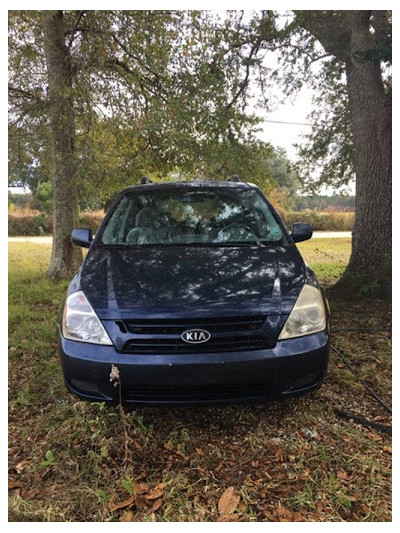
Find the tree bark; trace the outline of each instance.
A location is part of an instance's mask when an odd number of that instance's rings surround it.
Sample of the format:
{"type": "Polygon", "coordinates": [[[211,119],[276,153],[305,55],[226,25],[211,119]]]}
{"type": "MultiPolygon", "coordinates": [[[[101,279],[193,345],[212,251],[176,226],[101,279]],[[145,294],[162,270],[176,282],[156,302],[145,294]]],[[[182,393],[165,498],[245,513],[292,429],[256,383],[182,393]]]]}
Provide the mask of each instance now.
{"type": "Polygon", "coordinates": [[[74,149],[74,140],[75,132],[74,123],[73,92],[70,54],[65,42],[65,35],[62,11],[42,11],[42,22],[44,37],[44,44],[49,88],[51,128],[53,145],[53,239],[52,253],[48,276],[59,279],[71,277],[79,267],[82,259],[81,250],[73,246],[71,238],[71,231],[77,226],[78,218],[78,209],[75,174],[76,168],[74,149]]]}
{"type": "Polygon", "coordinates": [[[344,279],[359,279],[361,283],[375,281],[382,285],[389,286],[391,277],[392,217],[392,177],[391,162],[392,158],[391,103],[384,89],[380,62],[374,54],[377,44],[377,34],[370,33],[371,11],[343,11],[339,12],[319,11],[303,12],[301,24],[318,39],[327,52],[345,63],[349,103],[355,155],[356,190],[355,211],[355,227],[353,232],[351,257],[344,279]]]}
{"type": "Polygon", "coordinates": [[[378,60],[366,60],[359,56],[360,51],[371,49],[370,35],[368,25],[359,17],[353,24],[350,56],[346,62],[347,88],[348,92],[355,153],[356,185],[355,216],[351,257],[347,271],[353,277],[357,276],[369,281],[373,281],[386,285],[390,283],[391,275],[392,225],[392,172],[391,168],[392,152],[391,107],[384,90],[380,66],[378,60]]]}

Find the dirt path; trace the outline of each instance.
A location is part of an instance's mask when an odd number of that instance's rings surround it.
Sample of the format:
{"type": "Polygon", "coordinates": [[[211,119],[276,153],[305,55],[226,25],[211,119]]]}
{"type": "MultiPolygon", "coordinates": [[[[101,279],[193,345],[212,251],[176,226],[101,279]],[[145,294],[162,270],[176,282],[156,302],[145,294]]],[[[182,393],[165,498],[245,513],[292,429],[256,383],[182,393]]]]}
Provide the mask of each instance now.
{"type": "MultiPolygon", "coordinates": [[[[8,237],[8,242],[25,242],[41,244],[52,244],[52,236],[23,236],[21,237],[8,237]]],[[[313,238],[351,238],[351,232],[313,232],[313,238]]]]}

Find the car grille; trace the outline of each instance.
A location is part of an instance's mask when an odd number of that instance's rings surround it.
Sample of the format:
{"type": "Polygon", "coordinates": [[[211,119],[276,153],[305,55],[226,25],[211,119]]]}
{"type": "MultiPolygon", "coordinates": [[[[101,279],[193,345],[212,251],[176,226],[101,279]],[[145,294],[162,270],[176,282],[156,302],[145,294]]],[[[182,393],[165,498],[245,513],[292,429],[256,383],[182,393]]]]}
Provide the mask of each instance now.
{"type": "Polygon", "coordinates": [[[268,341],[262,334],[262,329],[267,317],[250,315],[251,316],[187,319],[143,319],[119,321],[119,327],[124,333],[131,334],[132,338],[127,341],[121,350],[126,353],[156,354],[207,353],[254,350],[269,348],[268,341]],[[190,329],[205,329],[211,334],[210,340],[204,343],[192,344],[184,342],[181,338],[182,333],[190,329]]]}
{"type": "Polygon", "coordinates": [[[205,385],[201,386],[197,385],[189,386],[173,386],[137,387],[124,390],[124,399],[128,401],[178,402],[191,401],[210,401],[244,399],[248,399],[260,397],[270,397],[273,391],[272,382],[263,382],[265,383],[247,384],[222,384],[217,386],[205,385]]]}

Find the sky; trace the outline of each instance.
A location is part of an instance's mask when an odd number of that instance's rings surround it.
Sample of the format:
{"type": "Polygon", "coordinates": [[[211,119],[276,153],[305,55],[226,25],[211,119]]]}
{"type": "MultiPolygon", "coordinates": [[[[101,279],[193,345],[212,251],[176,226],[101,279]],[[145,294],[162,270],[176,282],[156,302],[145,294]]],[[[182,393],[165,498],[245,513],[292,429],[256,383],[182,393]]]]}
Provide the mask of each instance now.
{"type": "Polygon", "coordinates": [[[261,139],[274,145],[284,148],[287,152],[289,159],[294,160],[298,157],[293,144],[301,142],[301,136],[310,132],[310,126],[304,124],[309,123],[307,116],[312,111],[312,92],[306,89],[302,89],[294,103],[287,102],[279,107],[274,111],[268,113],[264,111],[262,115],[265,121],[262,127],[261,139]]]}
{"type": "MultiPolygon", "coordinates": [[[[304,87],[292,102],[287,101],[282,104],[277,106],[275,110],[270,112],[264,111],[256,113],[265,120],[261,126],[262,131],[259,134],[260,139],[271,144],[275,147],[281,147],[285,149],[290,160],[294,162],[297,160],[297,151],[294,144],[302,144],[305,140],[301,137],[310,132],[311,128],[307,123],[310,124],[308,117],[313,108],[312,98],[313,94],[312,90],[304,87]]],[[[319,193],[323,195],[331,195],[339,192],[331,187],[323,187],[319,193]]],[[[347,194],[355,195],[355,182],[353,181],[347,188],[347,194]]]]}

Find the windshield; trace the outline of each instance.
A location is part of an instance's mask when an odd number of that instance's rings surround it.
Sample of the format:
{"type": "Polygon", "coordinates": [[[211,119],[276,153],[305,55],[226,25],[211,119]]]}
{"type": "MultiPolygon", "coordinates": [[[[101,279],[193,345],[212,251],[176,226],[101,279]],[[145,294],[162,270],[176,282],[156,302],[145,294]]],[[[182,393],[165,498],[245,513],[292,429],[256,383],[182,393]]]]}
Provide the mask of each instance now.
{"type": "Polygon", "coordinates": [[[198,189],[189,188],[164,189],[133,192],[123,196],[115,208],[101,236],[101,242],[105,245],[134,245],[138,246],[155,245],[211,245],[215,246],[278,243],[283,237],[281,227],[272,214],[266,202],[256,190],[248,189],[214,187],[198,189]]]}

